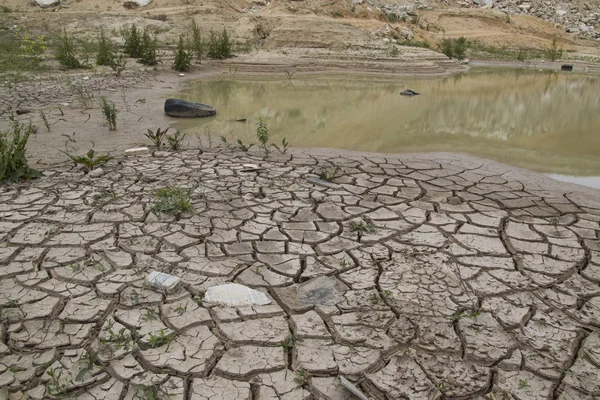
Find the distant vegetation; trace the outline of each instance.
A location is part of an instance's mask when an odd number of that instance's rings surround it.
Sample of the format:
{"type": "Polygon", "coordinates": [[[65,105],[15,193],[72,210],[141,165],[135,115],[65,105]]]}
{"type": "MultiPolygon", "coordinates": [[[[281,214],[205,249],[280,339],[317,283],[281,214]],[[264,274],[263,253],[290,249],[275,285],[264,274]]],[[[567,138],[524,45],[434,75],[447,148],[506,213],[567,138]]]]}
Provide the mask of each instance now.
{"type": "Polygon", "coordinates": [[[441,52],[450,58],[454,58],[460,60],[464,59],[466,55],[467,46],[467,42],[466,38],[462,36],[456,39],[443,39],[439,46],[441,52]]]}
{"type": "Polygon", "coordinates": [[[36,128],[30,123],[26,125],[19,122],[11,116],[12,123],[11,130],[4,132],[0,131],[0,183],[19,181],[19,180],[36,178],[40,176],[40,172],[29,167],[25,153],[28,140],[31,133],[34,133],[36,128]]]}

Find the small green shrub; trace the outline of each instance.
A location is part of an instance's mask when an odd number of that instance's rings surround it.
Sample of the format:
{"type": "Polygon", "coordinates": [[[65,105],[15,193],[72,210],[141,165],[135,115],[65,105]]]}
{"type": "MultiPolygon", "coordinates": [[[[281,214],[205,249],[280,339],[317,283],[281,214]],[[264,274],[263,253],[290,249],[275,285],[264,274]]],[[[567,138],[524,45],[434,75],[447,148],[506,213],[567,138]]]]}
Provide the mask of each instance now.
{"type": "Polygon", "coordinates": [[[551,47],[546,51],[546,55],[551,61],[555,61],[563,57],[563,51],[560,47],[559,49],[558,39],[556,36],[553,36],[551,47]]]}
{"type": "Polygon", "coordinates": [[[193,210],[189,193],[180,188],[164,188],[158,190],[156,194],[157,198],[157,202],[153,205],[152,210],[154,213],[163,212],[179,215],[185,212],[193,210]]]}
{"type": "Polygon", "coordinates": [[[66,30],[63,30],[59,39],[57,49],[56,56],[60,64],[64,66],[69,69],[77,69],[85,67],[76,57],[76,49],[74,40],[69,35],[66,30]]]}
{"type": "Polygon", "coordinates": [[[199,28],[194,19],[190,27],[191,35],[192,46],[191,47],[198,63],[201,64],[203,55],[205,50],[204,49],[204,42],[199,28]]]}
{"type": "Polygon", "coordinates": [[[338,170],[339,172],[339,167],[335,166],[336,167],[321,170],[318,175],[319,179],[329,182],[332,182],[336,177],[338,170]]]}
{"type": "Polygon", "coordinates": [[[0,6],[0,13],[11,13],[12,11],[9,7],[5,6],[0,6]]]}
{"type": "Polygon", "coordinates": [[[281,147],[273,143],[271,146],[278,150],[280,153],[284,154],[287,152],[288,148],[290,145],[286,138],[283,138],[282,141],[281,147]]]}
{"type": "Polygon", "coordinates": [[[180,36],[179,40],[178,45],[175,52],[175,59],[172,65],[172,69],[181,72],[186,72],[191,69],[192,55],[191,51],[190,51],[185,47],[183,36],[180,36]]]}
{"type": "Polygon", "coordinates": [[[30,135],[35,130],[31,123],[27,125],[22,124],[13,118],[12,123],[12,131],[6,132],[0,131],[0,183],[12,182],[24,179],[33,179],[42,176],[40,172],[29,167],[27,161],[25,153],[28,140],[30,135]]]}
{"type": "Polygon", "coordinates": [[[116,49],[114,44],[105,34],[103,29],[101,29],[98,39],[97,46],[98,51],[96,59],[96,65],[101,66],[113,66],[115,62],[116,57],[116,49]]]}
{"type": "Polygon", "coordinates": [[[230,41],[229,36],[225,28],[220,35],[211,30],[208,43],[208,57],[215,59],[226,59],[232,57],[232,44],[230,41]]]}
{"type": "Polygon", "coordinates": [[[117,111],[114,102],[108,102],[104,96],[101,97],[102,104],[101,106],[102,112],[107,122],[108,127],[110,131],[116,130],[116,121],[117,111]]]}
{"type": "Polygon", "coordinates": [[[46,372],[50,379],[46,385],[46,389],[48,394],[59,397],[63,395],[67,392],[67,383],[68,383],[66,379],[61,379],[63,371],[59,366],[58,368],[49,368],[47,372],[46,372]]]}
{"type": "Polygon", "coordinates": [[[268,151],[268,147],[267,145],[269,138],[269,133],[268,126],[264,121],[261,116],[258,123],[257,124],[256,135],[259,142],[259,147],[263,149],[266,153],[268,151]]]}
{"type": "Polygon", "coordinates": [[[137,61],[145,65],[152,66],[158,64],[158,40],[156,35],[151,35],[147,28],[145,29],[142,35],[141,44],[140,55],[137,61]]]}
{"type": "Polygon", "coordinates": [[[166,130],[161,130],[161,128],[157,128],[156,132],[151,131],[153,130],[148,129],[148,133],[143,134],[152,141],[154,145],[158,148],[160,148],[165,137],[170,128],[164,129],[166,130]]]}
{"type": "Polygon", "coordinates": [[[393,23],[399,22],[398,21],[399,19],[397,15],[393,13],[389,13],[386,15],[387,17],[388,22],[393,23]]]}
{"type": "Polygon", "coordinates": [[[107,155],[96,156],[95,150],[91,149],[84,155],[75,156],[65,153],[76,165],[80,165],[84,166],[86,172],[93,170],[109,161],[113,159],[114,157],[107,155]]]}
{"type": "Polygon", "coordinates": [[[181,144],[185,138],[186,134],[182,134],[178,129],[173,136],[169,135],[168,134],[167,139],[168,143],[172,150],[178,150],[181,148],[181,144]]]}
{"type": "Polygon", "coordinates": [[[133,58],[137,58],[141,57],[142,47],[142,31],[138,30],[135,24],[133,24],[130,29],[124,28],[121,30],[121,34],[124,40],[124,52],[128,55],[133,58]]]}
{"type": "Polygon", "coordinates": [[[465,37],[462,36],[456,39],[443,39],[440,44],[440,48],[441,52],[450,58],[455,58],[461,60],[465,58],[468,43],[465,37]]]}
{"type": "Polygon", "coordinates": [[[151,333],[149,339],[150,346],[151,348],[155,348],[163,346],[170,343],[172,341],[172,337],[168,335],[165,335],[164,331],[162,328],[159,333],[155,335],[151,333]]]}

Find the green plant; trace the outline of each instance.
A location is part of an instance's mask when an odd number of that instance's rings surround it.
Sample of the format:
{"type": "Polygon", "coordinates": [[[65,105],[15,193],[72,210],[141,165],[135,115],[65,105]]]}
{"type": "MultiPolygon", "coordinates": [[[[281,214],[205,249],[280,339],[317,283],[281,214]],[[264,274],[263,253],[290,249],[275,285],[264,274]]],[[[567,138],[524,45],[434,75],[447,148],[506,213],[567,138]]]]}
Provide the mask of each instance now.
{"type": "Polygon", "coordinates": [[[299,338],[291,334],[289,334],[284,341],[281,341],[280,344],[284,350],[288,350],[294,348],[296,344],[301,342],[304,340],[301,338],[299,338]]]}
{"type": "Polygon", "coordinates": [[[181,146],[181,144],[184,139],[186,135],[185,132],[183,135],[178,129],[173,136],[169,135],[168,134],[167,139],[168,143],[172,150],[179,150],[181,146]]]}
{"type": "Polygon", "coordinates": [[[34,129],[32,124],[25,125],[19,122],[11,116],[12,126],[10,131],[4,132],[0,131],[0,183],[8,182],[12,182],[24,179],[33,179],[42,176],[40,172],[29,167],[26,158],[26,145],[30,136],[34,129]]]}
{"type": "Polygon", "coordinates": [[[135,24],[133,24],[130,29],[124,28],[121,30],[121,34],[124,40],[124,52],[128,55],[133,58],[137,58],[141,57],[142,51],[142,35],[141,31],[137,29],[135,24]]]}
{"type": "Polygon", "coordinates": [[[83,381],[86,375],[92,372],[96,364],[98,358],[96,353],[89,353],[86,349],[85,353],[83,353],[78,361],[82,366],[82,367],[75,378],[75,381],[83,381]]]}
{"type": "Polygon", "coordinates": [[[527,380],[521,379],[519,381],[519,388],[521,389],[527,387],[529,387],[530,386],[527,380]]]}
{"type": "Polygon", "coordinates": [[[163,329],[161,329],[157,335],[155,335],[151,333],[149,337],[149,343],[151,348],[156,348],[168,344],[173,340],[172,336],[166,335],[165,334],[163,329]]]}
{"type": "Polygon", "coordinates": [[[267,124],[264,121],[262,117],[260,117],[258,122],[257,124],[256,135],[259,142],[259,147],[263,149],[266,152],[268,152],[268,148],[267,144],[269,139],[269,132],[267,124]]]}
{"type": "Polygon", "coordinates": [[[61,367],[55,368],[49,368],[46,373],[50,378],[49,382],[46,384],[46,388],[49,395],[60,396],[67,392],[67,384],[61,379],[63,371],[61,367]]]}
{"type": "Polygon", "coordinates": [[[466,49],[468,44],[466,38],[462,36],[456,39],[443,39],[440,44],[440,48],[441,52],[450,58],[455,58],[461,60],[465,58],[466,49]]]}
{"type": "Polygon", "coordinates": [[[349,227],[350,231],[352,232],[356,232],[358,236],[359,239],[367,233],[371,233],[375,231],[375,228],[370,221],[366,221],[362,219],[359,221],[351,221],[349,227]]]}
{"type": "Polygon", "coordinates": [[[559,47],[558,38],[554,35],[551,44],[551,46],[546,52],[547,57],[552,61],[555,61],[563,57],[563,50],[559,47]]]}
{"type": "Polygon", "coordinates": [[[155,309],[151,308],[147,308],[146,310],[145,308],[145,312],[141,317],[142,321],[146,321],[157,320],[158,318],[158,314],[155,309]]]}
{"type": "Polygon", "coordinates": [[[83,81],[79,81],[78,83],[70,82],[68,86],[72,94],[80,104],[83,108],[88,109],[92,108],[94,103],[94,97],[93,93],[88,90],[85,86],[83,81]]]}
{"type": "Polygon", "coordinates": [[[334,180],[339,169],[339,167],[335,166],[336,167],[321,170],[318,175],[319,179],[329,182],[331,182],[334,180]]]}
{"type": "Polygon", "coordinates": [[[101,97],[102,104],[101,106],[102,112],[107,122],[108,127],[110,131],[116,130],[116,121],[117,111],[114,102],[108,102],[104,96],[101,97]]]}
{"type": "Polygon", "coordinates": [[[211,30],[208,43],[208,51],[207,56],[213,59],[224,59],[232,57],[232,44],[230,41],[229,36],[225,28],[224,29],[221,34],[215,34],[215,32],[211,30]]]}
{"type": "Polygon", "coordinates": [[[0,13],[11,13],[12,11],[9,7],[5,6],[0,6],[0,13]]]}
{"type": "Polygon", "coordinates": [[[116,334],[113,330],[114,324],[113,320],[109,319],[103,329],[106,333],[108,337],[101,339],[101,343],[105,345],[113,344],[117,350],[122,348],[127,350],[133,347],[133,340],[130,332],[126,328],[121,328],[116,334]]]}
{"type": "Polygon", "coordinates": [[[390,57],[394,58],[398,56],[399,52],[398,48],[394,45],[393,44],[390,46],[389,55],[390,57]]]}
{"type": "Polygon", "coordinates": [[[145,65],[152,66],[158,64],[158,40],[156,35],[151,36],[150,32],[146,28],[142,35],[140,49],[140,54],[137,61],[145,65]]]}
{"type": "Polygon", "coordinates": [[[95,150],[91,149],[84,155],[78,156],[74,156],[64,152],[76,165],[84,165],[86,172],[88,172],[100,166],[114,158],[108,155],[95,156],[95,150]]]}
{"type": "Polygon", "coordinates": [[[174,61],[172,65],[172,69],[181,72],[185,72],[189,71],[191,67],[192,55],[191,51],[188,51],[185,46],[183,36],[180,36],[178,44],[175,53],[175,57],[174,61]]]}
{"type": "Polygon", "coordinates": [[[160,148],[165,137],[170,128],[164,129],[166,130],[161,130],[161,128],[157,128],[156,132],[151,131],[153,130],[148,129],[148,133],[143,134],[152,141],[154,145],[158,148],[160,148]]]}
{"type": "Polygon", "coordinates": [[[60,64],[64,66],[69,69],[75,69],[84,68],[84,66],[76,57],[76,53],[75,44],[74,40],[70,37],[66,30],[63,30],[60,36],[58,43],[57,49],[56,56],[60,64]]]}
{"type": "Polygon", "coordinates": [[[282,141],[281,147],[273,143],[271,146],[278,150],[281,154],[285,154],[288,151],[289,143],[286,138],[283,138],[282,141]]]}
{"type": "Polygon", "coordinates": [[[387,13],[387,18],[388,22],[393,23],[399,22],[398,21],[398,16],[394,13],[387,13]]]}
{"type": "Polygon", "coordinates": [[[247,145],[240,139],[237,139],[237,148],[241,151],[242,151],[246,152],[250,150],[254,145],[255,144],[251,143],[247,145]]]}
{"type": "Polygon", "coordinates": [[[191,33],[192,48],[197,61],[200,65],[202,63],[202,59],[204,52],[205,43],[204,42],[199,28],[194,19],[190,27],[191,33]]]}
{"type": "Polygon", "coordinates": [[[175,213],[173,214],[179,215],[185,212],[194,210],[193,209],[189,195],[189,192],[179,188],[164,188],[158,190],[156,194],[158,200],[151,209],[156,213],[159,212],[175,213]]]}
{"type": "Polygon", "coordinates": [[[306,387],[308,383],[308,372],[304,369],[298,369],[300,370],[296,371],[294,381],[297,385],[297,387],[306,387]]]}
{"type": "Polygon", "coordinates": [[[186,302],[187,303],[183,306],[179,306],[172,310],[180,316],[184,314],[187,310],[187,307],[188,303],[186,302]]]}
{"type": "Polygon", "coordinates": [[[48,132],[50,132],[51,128],[51,126],[49,122],[47,117],[43,111],[40,112],[40,117],[42,120],[42,121],[48,132]]]}
{"type": "Polygon", "coordinates": [[[156,384],[150,385],[138,384],[133,387],[138,391],[137,398],[144,400],[164,400],[169,399],[172,397],[165,388],[161,385],[156,384]]]}
{"type": "Polygon", "coordinates": [[[96,65],[103,66],[111,66],[114,62],[115,56],[116,58],[115,45],[108,38],[105,34],[102,27],[100,33],[98,37],[97,48],[96,65]]]}

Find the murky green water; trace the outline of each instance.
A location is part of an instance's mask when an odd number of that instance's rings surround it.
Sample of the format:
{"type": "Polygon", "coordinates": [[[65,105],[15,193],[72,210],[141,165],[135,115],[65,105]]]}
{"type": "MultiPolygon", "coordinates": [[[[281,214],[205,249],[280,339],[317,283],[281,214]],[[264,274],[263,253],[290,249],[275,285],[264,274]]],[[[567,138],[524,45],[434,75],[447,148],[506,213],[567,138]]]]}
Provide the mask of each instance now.
{"type": "Polygon", "coordinates": [[[575,176],[600,176],[600,78],[562,73],[519,70],[476,70],[461,75],[440,79],[388,79],[354,76],[325,76],[275,80],[243,79],[208,80],[193,84],[183,95],[186,99],[212,105],[218,109],[218,116],[207,120],[199,119],[178,122],[178,128],[191,132],[203,132],[207,125],[214,138],[223,135],[231,140],[239,138],[246,142],[255,142],[255,124],[260,116],[268,123],[273,141],[280,142],[284,136],[296,147],[330,147],[389,153],[425,151],[465,152],[541,172],[575,176]],[[413,97],[400,96],[399,92],[409,87],[423,95],[413,97]],[[234,121],[246,117],[246,122],[234,121]]]}

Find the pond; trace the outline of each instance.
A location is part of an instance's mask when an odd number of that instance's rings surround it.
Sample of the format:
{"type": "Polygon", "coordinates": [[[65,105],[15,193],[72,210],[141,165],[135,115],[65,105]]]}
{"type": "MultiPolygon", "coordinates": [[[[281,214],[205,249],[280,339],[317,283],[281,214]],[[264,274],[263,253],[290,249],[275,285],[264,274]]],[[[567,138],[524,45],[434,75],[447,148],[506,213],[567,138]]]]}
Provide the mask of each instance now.
{"type": "Polygon", "coordinates": [[[574,177],[593,177],[578,183],[597,185],[600,172],[600,78],[552,71],[480,69],[447,78],[425,79],[398,78],[393,79],[359,76],[307,76],[276,80],[265,78],[230,77],[225,79],[194,82],[182,95],[185,99],[213,105],[218,111],[217,117],[207,119],[177,121],[177,128],[188,132],[203,133],[209,130],[215,142],[221,134],[231,141],[239,138],[245,142],[255,142],[256,123],[261,116],[267,122],[272,141],[279,143],[284,136],[295,147],[330,147],[384,153],[445,151],[467,153],[552,175],[557,179],[570,180],[574,177]],[[422,94],[414,97],[401,96],[400,92],[408,87],[422,94]]]}

